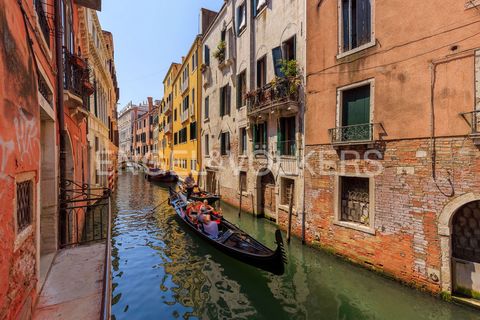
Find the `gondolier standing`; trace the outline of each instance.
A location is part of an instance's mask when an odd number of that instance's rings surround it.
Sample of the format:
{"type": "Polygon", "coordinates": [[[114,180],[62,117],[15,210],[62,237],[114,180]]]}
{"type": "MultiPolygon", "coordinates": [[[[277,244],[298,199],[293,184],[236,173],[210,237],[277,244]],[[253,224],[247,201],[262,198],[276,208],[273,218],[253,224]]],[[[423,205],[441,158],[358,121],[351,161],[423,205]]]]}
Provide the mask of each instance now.
{"type": "Polygon", "coordinates": [[[192,172],[190,172],[187,177],[184,181],[184,186],[186,190],[187,194],[187,198],[191,198],[190,197],[192,194],[196,185],[196,182],[193,176],[192,172]]]}

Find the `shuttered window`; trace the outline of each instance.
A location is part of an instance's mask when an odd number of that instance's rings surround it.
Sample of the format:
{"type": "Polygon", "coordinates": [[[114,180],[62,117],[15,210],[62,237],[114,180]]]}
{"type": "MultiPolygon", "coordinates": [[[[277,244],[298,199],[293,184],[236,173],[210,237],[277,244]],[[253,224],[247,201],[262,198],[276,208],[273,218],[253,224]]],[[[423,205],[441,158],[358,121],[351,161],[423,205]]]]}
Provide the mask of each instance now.
{"type": "Polygon", "coordinates": [[[342,48],[344,52],[354,49],[370,42],[371,42],[371,33],[372,13],[371,0],[342,0],[342,22],[343,44],[342,48]]]}

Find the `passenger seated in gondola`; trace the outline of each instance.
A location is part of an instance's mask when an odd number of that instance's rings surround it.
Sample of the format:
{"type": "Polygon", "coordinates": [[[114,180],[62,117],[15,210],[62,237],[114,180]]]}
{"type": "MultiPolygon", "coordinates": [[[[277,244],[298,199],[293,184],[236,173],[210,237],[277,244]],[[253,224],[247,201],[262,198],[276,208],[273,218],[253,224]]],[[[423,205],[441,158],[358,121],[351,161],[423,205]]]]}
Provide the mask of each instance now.
{"type": "Polygon", "coordinates": [[[204,226],[204,232],[212,238],[214,239],[218,238],[219,232],[218,228],[218,224],[215,222],[211,221],[210,215],[205,215],[203,224],[204,226]]]}
{"type": "Polygon", "coordinates": [[[201,210],[205,210],[203,211],[208,212],[210,213],[214,211],[214,208],[210,205],[209,204],[207,200],[204,200],[202,206],[201,205],[201,210]]]}

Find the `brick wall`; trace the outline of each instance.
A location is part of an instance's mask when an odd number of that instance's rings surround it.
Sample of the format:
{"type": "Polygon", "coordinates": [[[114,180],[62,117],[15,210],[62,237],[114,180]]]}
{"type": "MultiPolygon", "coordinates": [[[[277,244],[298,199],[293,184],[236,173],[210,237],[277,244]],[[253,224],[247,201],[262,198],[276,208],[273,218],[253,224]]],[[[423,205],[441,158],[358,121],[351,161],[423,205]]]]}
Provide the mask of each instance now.
{"type": "MultiPolygon", "coordinates": [[[[406,140],[386,142],[382,147],[382,159],[378,160],[383,169],[374,177],[375,199],[370,208],[374,215],[373,234],[356,230],[335,224],[335,176],[345,167],[344,173],[353,174],[356,166],[362,173],[368,168],[375,169],[374,164],[364,160],[340,160],[340,154],[329,145],[307,146],[306,154],[328,153],[325,157],[309,156],[307,163],[311,170],[306,170],[305,175],[306,238],[308,243],[319,245],[362,265],[379,270],[400,280],[434,292],[441,292],[440,281],[435,277],[440,275],[441,263],[441,253],[437,219],[445,205],[460,195],[477,190],[480,186],[480,152],[470,138],[452,138],[436,139],[436,149],[435,166],[432,165],[431,139],[406,140]],[[435,181],[432,173],[433,166],[435,172],[435,181]]],[[[293,217],[294,234],[301,235],[301,217],[293,217]]],[[[286,217],[282,214],[280,218],[280,225],[285,226],[286,217]]],[[[360,147],[356,149],[362,156],[366,150],[360,147]]]]}

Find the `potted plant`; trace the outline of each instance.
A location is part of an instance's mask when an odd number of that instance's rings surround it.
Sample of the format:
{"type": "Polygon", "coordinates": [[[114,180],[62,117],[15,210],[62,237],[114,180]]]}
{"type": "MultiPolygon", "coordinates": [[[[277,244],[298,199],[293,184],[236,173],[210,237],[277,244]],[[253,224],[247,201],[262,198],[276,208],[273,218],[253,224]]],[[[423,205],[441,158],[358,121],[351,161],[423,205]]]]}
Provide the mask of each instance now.
{"type": "Polygon", "coordinates": [[[286,79],[287,79],[288,91],[289,96],[294,98],[297,94],[298,92],[298,88],[300,84],[300,79],[298,78],[299,72],[298,64],[296,60],[282,60],[280,69],[286,79]]]}
{"type": "Polygon", "coordinates": [[[225,61],[226,45],[225,41],[220,41],[217,47],[217,49],[213,54],[213,56],[220,62],[218,63],[222,63],[225,61]]]}

